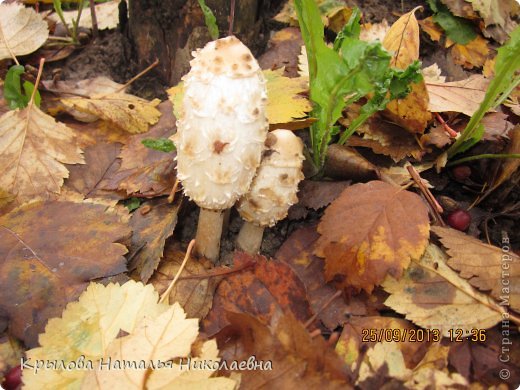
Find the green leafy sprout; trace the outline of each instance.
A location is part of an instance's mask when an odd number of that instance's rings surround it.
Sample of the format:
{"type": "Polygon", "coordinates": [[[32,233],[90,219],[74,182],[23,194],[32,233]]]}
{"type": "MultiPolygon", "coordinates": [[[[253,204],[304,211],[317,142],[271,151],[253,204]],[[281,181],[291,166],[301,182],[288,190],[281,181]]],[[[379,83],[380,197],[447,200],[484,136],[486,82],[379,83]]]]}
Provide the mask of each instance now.
{"type": "Polygon", "coordinates": [[[205,23],[209,31],[211,38],[214,40],[218,39],[219,35],[219,31],[218,26],[216,22],[216,18],[210,8],[206,5],[204,0],[198,0],[198,2],[201,8],[204,15],[205,21],[205,23]]]}
{"type": "Polygon", "coordinates": [[[443,4],[440,0],[428,0],[428,4],[434,13],[433,17],[433,21],[439,25],[450,39],[456,43],[464,45],[475,39],[477,35],[472,24],[469,20],[453,15],[449,10],[447,6],[443,4]]]}
{"type": "MultiPolygon", "coordinates": [[[[35,87],[34,84],[28,81],[21,82],[21,75],[26,71],[23,65],[15,65],[10,67],[6,75],[4,83],[4,96],[10,109],[21,109],[27,107],[33,93],[35,87]],[[23,86],[23,92],[22,89],[22,84],[23,86]]],[[[41,98],[39,91],[36,91],[34,99],[34,104],[38,107],[40,106],[41,98]]]]}
{"type": "Polygon", "coordinates": [[[306,48],[309,66],[310,96],[314,106],[311,115],[318,119],[310,127],[312,159],[318,174],[323,170],[328,146],[339,133],[339,128],[336,123],[345,107],[367,96],[367,101],[362,107],[359,115],[339,137],[338,143],[342,145],[374,113],[384,109],[390,100],[406,97],[411,90],[410,84],[421,80],[420,63],[416,61],[404,70],[391,68],[390,64],[392,57],[382,46],[380,42],[365,42],[359,39],[360,31],[360,10],[355,8],[349,20],[337,36],[333,48],[327,46],[324,37],[324,29],[318,8],[314,0],[295,0],[295,6],[302,35],[306,48]]]}

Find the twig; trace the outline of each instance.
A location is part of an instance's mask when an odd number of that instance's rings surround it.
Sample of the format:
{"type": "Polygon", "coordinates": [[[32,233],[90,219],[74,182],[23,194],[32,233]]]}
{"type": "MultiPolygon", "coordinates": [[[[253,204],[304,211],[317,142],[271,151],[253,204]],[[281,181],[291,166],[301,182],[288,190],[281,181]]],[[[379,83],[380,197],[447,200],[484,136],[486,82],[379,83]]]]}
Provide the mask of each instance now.
{"type": "Polygon", "coordinates": [[[191,240],[189,244],[187,249],[186,254],[181,265],[174,278],[170,284],[167,289],[161,296],[159,303],[163,302],[169,295],[175,284],[179,278],[191,254],[192,249],[195,244],[195,240],[191,240]]]}
{"type": "Polygon", "coordinates": [[[235,0],[231,0],[230,5],[229,27],[228,32],[228,36],[234,35],[233,34],[234,23],[235,15],[235,0]]]}
{"type": "Polygon", "coordinates": [[[338,290],[337,292],[330,297],[329,298],[319,309],[310,319],[305,322],[304,327],[307,328],[314,322],[319,314],[327,307],[338,297],[342,294],[342,290],[338,290]]]}
{"type": "Polygon", "coordinates": [[[37,91],[38,86],[40,82],[41,77],[43,70],[45,60],[46,59],[42,57],[40,59],[37,77],[35,83],[34,88],[31,95],[30,100],[28,105],[31,106],[33,105],[35,96],[37,91]]]}
{"type": "Polygon", "coordinates": [[[175,199],[175,195],[179,184],[179,180],[176,178],[175,182],[169,195],[167,199],[168,203],[173,203],[174,199],[175,199]]]}
{"type": "Polygon", "coordinates": [[[96,13],[95,8],[95,1],[93,0],[89,0],[90,9],[91,13],[92,25],[92,29],[93,37],[96,38],[98,37],[98,26],[96,13]]]}
{"type": "Polygon", "coordinates": [[[440,226],[446,226],[440,214],[444,211],[442,207],[435,198],[429,189],[427,188],[422,179],[417,171],[412,165],[408,165],[407,169],[410,175],[419,188],[421,192],[425,197],[433,213],[435,218],[440,226]]]}
{"type": "Polygon", "coordinates": [[[135,81],[141,77],[159,64],[159,60],[157,58],[154,62],[145,69],[132,78],[122,86],[115,91],[114,93],[118,93],[125,89],[126,88],[135,81]]]}
{"type": "Polygon", "coordinates": [[[217,270],[217,271],[200,274],[195,274],[179,277],[179,280],[196,279],[206,279],[214,277],[222,276],[239,272],[256,264],[254,261],[248,261],[239,267],[222,270],[217,270]]]}
{"type": "Polygon", "coordinates": [[[436,118],[441,124],[446,132],[448,133],[450,137],[455,138],[458,136],[458,132],[457,132],[454,130],[447,124],[439,113],[436,112],[434,113],[436,118]]]}

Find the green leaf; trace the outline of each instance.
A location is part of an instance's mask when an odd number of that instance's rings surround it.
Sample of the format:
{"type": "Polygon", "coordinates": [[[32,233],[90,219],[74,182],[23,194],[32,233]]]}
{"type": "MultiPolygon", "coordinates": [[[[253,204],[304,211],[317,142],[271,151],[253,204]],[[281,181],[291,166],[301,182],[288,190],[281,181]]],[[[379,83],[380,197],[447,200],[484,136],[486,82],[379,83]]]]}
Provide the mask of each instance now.
{"type": "MultiPolygon", "coordinates": [[[[34,84],[28,81],[24,81],[23,86],[23,87],[25,94],[29,101],[35,87],[34,84]]],[[[38,107],[40,107],[41,101],[41,96],[38,90],[37,89],[35,95],[34,100],[34,104],[38,107]]]]}
{"type": "Polygon", "coordinates": [[[491,109],[495,108],[505,100],[509,95],[520,83],[520,76],[515,75],[520,68],[520,26],[517,26],[511,34],[508,42],[497,50],[498,51],[495,64],[495,76],[490,83],[487,89],[484,99],[477,110],[473,115],[458,139],[448,150],[447,153],[449,158],[468,149],[475,144],[480,141],[484,133],[483,127],[480,123],[485,114],[491,109]]]}
{"type": "Polygon", "coordinates": [[[427,0],[430,7],[435,14],[433,19],[445,32],[450,39],[456,43],[464,45],[475,39],[477,35],[472,23],[468,20],[454,15],[450,12],[448,8],[438,0],[427,0]]]}
{"type": "Polygon", "coordinates": [[[141,141],[144,146],[151,149],[164,152],[169,153],[175,150],[175,146],[171,140],[163,138],[159,138],[157,139],[144,139],[141,141]]]}
{"type": "Polygon", "coordinates": [[[206,5],[204,0],[198,0],[198,2],[201,8],[204,15],[205,21],[205,23],[209,31],[211,38],[214,40],[218,39],[219,35],[219,31],[215,16],[214,15],[210,8],[206,5]]]}
{"type": "Polygon", "coordinates": [[[125,207],[129,210],[127,211],[131,212],[139,208],[141,204],[141,200],[139,198],[133,197],[125,201],[125,207]]]}
{"type": "MultiPolygon", "coordinates": [[[[9,69],[6,75],[4,83],[4,97],[6,100],[10,109],[20,109],[25,107],[28,105],[34,89],[34,84],[28,81],[24,81],[23,86],[23,93],[21,87],[21,76],[25,70],[22,65],[15,65],[9,69]]],[[[36,91],[34,102],[39,108],[40,105],[41,97],[38,91],[36,91]]]]}

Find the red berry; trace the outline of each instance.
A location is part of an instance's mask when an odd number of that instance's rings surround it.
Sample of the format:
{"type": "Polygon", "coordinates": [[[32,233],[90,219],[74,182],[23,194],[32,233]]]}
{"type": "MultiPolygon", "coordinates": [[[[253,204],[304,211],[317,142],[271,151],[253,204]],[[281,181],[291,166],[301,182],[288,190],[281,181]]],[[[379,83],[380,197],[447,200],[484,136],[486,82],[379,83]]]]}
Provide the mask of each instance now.
{"type": "Polygon", "coordinates": [[[17,388],[21,385],[21,378],[22,372],[21,367],[19,364],[18,366],[11,368],[5,375],[4,380],[2,383],[2,387],[6,390],[14,390],[17,388]]]}
{"type": "Polygon", "coordinates": [[[462,231],[466,231],[469,226],[471,222],[471,217],[468,212],[464,210],[459,209],[450,213],[447,218],[447,223],[453,228],[462,231]]]}
{"type": "Polygon", "coordinates": [[[458,165],[452,169],[452,172],[454,179],[460,182],[463,182],[469,178],[472,172],[470,167],[465,165],[458,165]]]}

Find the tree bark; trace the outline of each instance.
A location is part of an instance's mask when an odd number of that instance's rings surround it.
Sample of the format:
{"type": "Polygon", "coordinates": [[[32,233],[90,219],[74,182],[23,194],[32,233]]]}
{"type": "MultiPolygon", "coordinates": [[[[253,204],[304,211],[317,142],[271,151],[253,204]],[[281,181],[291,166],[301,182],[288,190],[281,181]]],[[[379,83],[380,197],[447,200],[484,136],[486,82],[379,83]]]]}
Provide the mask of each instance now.
{"type": "MultiPolygon", "coordinates": [[[[191,52],[197,48],[203,47],[211,38],[205,23],[203,14],[197,0],[129,0],[129,10],[128,31],[130,40],[134,49],[134,56],[137,61],[139,68],[143,69],[158,58],[159,64],[153,75],[158,77],[163,84],[172,86],[179,82],[180,78],[189,71],[189,62],[192,58],[191,52]]],[[[263,31],[266,11],[274,3],[278,4],[281,0],[236,0],[236,6],[233,33],[255,52],[265,43],[263,31]]],[[[231,0],[205,0],[208,7],[212,9],[217,19],[221,37],[227,35],[229,25],[228,20],[231,0]]]]}

